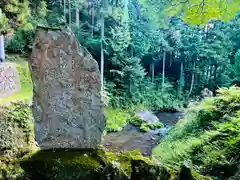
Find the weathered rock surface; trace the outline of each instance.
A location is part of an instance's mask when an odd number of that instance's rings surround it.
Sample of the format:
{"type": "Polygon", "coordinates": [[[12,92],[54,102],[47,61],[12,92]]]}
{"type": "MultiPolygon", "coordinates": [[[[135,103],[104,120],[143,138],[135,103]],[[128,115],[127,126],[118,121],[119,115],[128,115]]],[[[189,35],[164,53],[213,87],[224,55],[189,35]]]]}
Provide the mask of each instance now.
{"type": "Polygon", "coordinates": [[[157,116],[153,113],[150,111],[142,110],[140,110],[136,112],[136,114],[142,121],[147,123],[150,124],[154,124],[158,122],[159,122],[159,120],[157,116]]]}
{"type": "Polygon", "coordinates": [[[73,35],[66,31],[49,29],[38,27],[31,58],[29,63],[32,76],[33,86],[33,114],[35,122],[35,133],[36,139],[41,149],[64,148],[95,148],[101,141],[102,133],[105,127],[105,120],[100,93],[100,74],[98,64],[87,51],[84,47],[79,46],[73,35]]]}
{"type": "Polygon", "coordinates": [[[20,82],[17,70],[15,66],[13,64],[9,63],[0,63],[0,98],[2,98],[6,96],[10,95],[19,91],[20,89],[20,82]]]}

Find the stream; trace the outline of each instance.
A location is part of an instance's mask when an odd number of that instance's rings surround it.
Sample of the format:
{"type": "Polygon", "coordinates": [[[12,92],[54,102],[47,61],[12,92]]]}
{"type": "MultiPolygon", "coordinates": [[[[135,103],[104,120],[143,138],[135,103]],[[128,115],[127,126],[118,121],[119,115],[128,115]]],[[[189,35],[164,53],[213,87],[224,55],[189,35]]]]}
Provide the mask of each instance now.
{"type": "Polygon", "coordinates": [[[144,156],[151,156],[152,152],[152,149],[157,145],[167,132],[167,127],[175,125],[179,119],[183,116],[183,112],[158,112],[154,114],[158,117],[158,118],[164,125],[165,127],[161,129],[151,131],[146,133],[140,132],[138,128],[132,125],[127,125],[122,131],[109,133],[106,135],[104,137],[103,143],[105,147],[115,152],[122,152],[132,150],[139,149],[144,156]]]}

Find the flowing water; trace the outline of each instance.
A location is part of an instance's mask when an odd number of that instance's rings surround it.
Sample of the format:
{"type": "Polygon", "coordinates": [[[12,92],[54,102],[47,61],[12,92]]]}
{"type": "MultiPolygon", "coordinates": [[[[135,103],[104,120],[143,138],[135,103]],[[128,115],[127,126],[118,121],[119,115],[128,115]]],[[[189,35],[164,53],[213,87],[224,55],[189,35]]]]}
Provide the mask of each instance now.
{"type": "Polygon", "coordinates": [[[170,126],[175,125],[178,120],[183,116],[183,112],[173,112],[175,113],[167,112],[160,112],[156,113],[156,115],[159,119],[165,126],[165,128],[164,128],[146,133],[144,133],[140,132],[138,128],[131,125],[126,126],[122,131],[118,132],[109,133],[104,137],[104,141],[103,142],[105,147],[113,151],[117,152],[121,152],[131,150],[139,149],[142,153],[142,154],[146,156],[150,156],[152,152],[152,149],[156,146],[167,131],[167,127],[170,126]]]}

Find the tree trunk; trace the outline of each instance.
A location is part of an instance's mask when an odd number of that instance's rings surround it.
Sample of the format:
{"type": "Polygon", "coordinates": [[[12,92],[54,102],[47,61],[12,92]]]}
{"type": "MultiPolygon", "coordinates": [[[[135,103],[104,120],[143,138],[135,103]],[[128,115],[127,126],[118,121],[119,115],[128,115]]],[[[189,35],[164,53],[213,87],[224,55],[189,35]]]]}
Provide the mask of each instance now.
{"type": "Polygon", "coordinates": [[[104,24],[105,22],[104,18],[104,14],[102,11],[101,20],[101,95],[103,95],[104,89],[104,83],[103,85],[104,81],[103,83],[104,79],[104,32],[105,28],[104,24]]]}
{"type": "Polygon", "coordinates": [[[79,29],[80,26],[79,17],[79,9],[80,8],[76,7],[76,25],[79,29]]]}
{"type": "Polygon", "coordinates": [[[5,52],[4,41],[4,37],[1,33],[0,35],[0,62],[4,62],[5,60],[5,52]]]}
{"type": "Polygon", "coordinates": [[[195,60],[193,64],[193,69],[191,81],[191,84],[189,92],[188,97],[189,98],[192,92],[194,83],[195,73],[195,60]]]}
{"type": "Polygon", "coordinates": [[[209,65],[208,69],[209,67],[208,72],[208,86],[210,86],[211,80],[211,65],[209,65]]]}
{"type": "Polygon", "coordinates": [[[216,85],[217,78],[217,74],[218,66],[216,64],[214,67],[214,73],[213,71],[214,75],[214,84],[216,85]]]}
{"type": "Polygon", "coordinates": [[[64,0],[64,18],[66,21],[66,0],[64,0]]]}
{"type": "Polygon", "coordinates": [[[180,97],[183,90],[184,84],[184,77],[183,72],[184,74],[183,69],[183,60],[181,63],[180,72],[180,76],[178,84],[178,97],[180,97]]]}
{"type": "Polygon", "coordinates": [[[206,71],[206,82],[205,82],[208,86],[209,84],[210,76],[211,66],[209,65],[205,68],[207,68],[206,71]]]}
{"type": "Polygon", "coordinates": [[[92,23],[91,32],[91,37],[95,36],[94,35],[94,24],[95,12],[94,5],[92,8],[92,14],[91,25],[92,23]]]}
{"type": "Polygon", "coordinates": [[[170,58],[169,56],[170,62],[169,60],[170,64],[169,62],[169,67],[173,66],[172,65],[172,52],[170,52],[170,58]]]}
{"type": "Polygon", "coordinates": [[[213,65],[209,66],[211,67],[210,73],[210,77],[209,84],[210,89],[213,89],[213,84],[214,82],[213,83],[214,79],[215,66],[213,65]]]}
{"type": "Polygon", "coordinates": [[[151,63],[152,77],[152,84],[154,82],[155,74],[155,66],[154,62],[151,63]]]}
{"type": "Polygon", "coordinates": [[[62,7],[62,0],[59,0],[60,7],[62,7]]]}
{"type": "Polygon", "coordinates": [[[122,23],[127,23],[129,18],[129,15],[128,12],[129,14],[128,9],[129,0],[125,0],[124,3],[124,9],[122,23]]]}
{"type": "Polygon", "coordinates": [[[165,78],[165,66],[166,56],[166,52],[165,50],[163,57],[162,70],[162,93],[163,91],[165,78]]]}
{"type": "Polygon", "coordinates": [[[71,0],[69,0],[69,26],[71,26],[71,0]]]}

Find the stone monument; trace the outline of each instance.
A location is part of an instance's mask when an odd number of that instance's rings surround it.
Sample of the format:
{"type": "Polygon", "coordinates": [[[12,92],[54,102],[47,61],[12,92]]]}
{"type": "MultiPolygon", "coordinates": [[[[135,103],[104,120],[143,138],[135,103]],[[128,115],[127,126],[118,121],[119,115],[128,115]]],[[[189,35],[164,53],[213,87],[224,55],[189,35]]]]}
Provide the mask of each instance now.
{"type": "Polygon", "coordinates": [[[100,92],[100,75],[99,68],[97,63],[85,48],[78,44],[74,36],[66,30],[38,27],[37,30],[34,45],[29,63],[33,84],[33,113],[34,119],[36,140],[42,150],[53,149],[68,149],[95,148],[101,141],[103,131],[105,127],[105,119],[100,92]]]}
{"type": "Polygon", "coordinates": [[[20,89],[20,83],[18,73],[16,68],[13,64],[9,63],[0,63],[0,99],[4,97],[15,93],[19,91],[20,89]]]}

